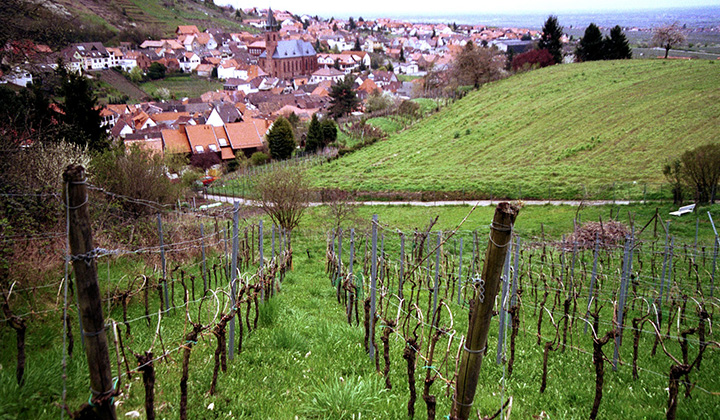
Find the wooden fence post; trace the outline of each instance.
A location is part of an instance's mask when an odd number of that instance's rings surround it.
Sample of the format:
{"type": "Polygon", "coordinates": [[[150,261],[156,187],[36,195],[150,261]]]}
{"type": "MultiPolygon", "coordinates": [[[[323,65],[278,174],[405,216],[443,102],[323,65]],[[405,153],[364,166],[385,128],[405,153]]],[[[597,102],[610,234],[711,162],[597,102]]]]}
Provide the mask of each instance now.
{"type": "Polygon", "coordinates": [[[162,222],[160,213],[158,213],[157,217],[159,236],[160,245],[161,261],[162,271],[163,285],[165,305],[165,310],[168,311],[170,307],[169,302],[167,287],[167,281],[166,262],[164,250],[164,245],[162,227],[162,222]]]}
{"type": "Polygon", "coordinates": [[[90,373],[91,405],[100,420],[116,419],[115,409],[112,400],[115,394],[113,383],[105,326],[103,316],[100,290],[97,279],[96,252],[93,242],[89,213],[88,194],[84,168],[79,165],[69,165],[63,175],[69,212],[69,240],[71,252],[71,259],[76,276],[76,292],[78,297],[83,327],[82,334],[85,338],[85,349],[90,373]]]}
{"type": "MultiPolygon", "coordinates": [[[[231,310],[236,307],[236,292],[237,288],[236,284],[237,278],[237,262],[239,247],[239,231],[238,227],[239,221],[239,202],[235,200],[233,210],[233,230],[232,234],[233,242],[230,273],[230,284],[231,294],[230,298],[231,302],[231,310]]],[[[232,361],[234,357],[235,318],[234,315],[230,320],[229,330],[228,357],[232,361]]],[[[238,327],[242,328],[242,324],[238,327]]]]}
{"type": "Polygon", "coordinates": [[[506,202],[502,202],[497,205],[493,221],[490,228],[490,238],[486,254],[481,283],[476,285],[475,292],[471,302],[471,312],[469,325],[460,364],[457,373],[457,385],[453,400],[450,418],[457,420],[464,420],[468,419],[474,398],[483,356],[487,343],[488,334],[503,267],[511,238],[512,230],[519,208],[506,202]]]}
{"type": "Polygon", "coordinates": [[[368,342],[370,359],[374,359],[375,353],[374,329],[376,297],[377,271],[377,237],[378,215],[373,215],[372,222],[372,259],[371,274],[370,297],[369,331],[372,335],[368,342]]]}

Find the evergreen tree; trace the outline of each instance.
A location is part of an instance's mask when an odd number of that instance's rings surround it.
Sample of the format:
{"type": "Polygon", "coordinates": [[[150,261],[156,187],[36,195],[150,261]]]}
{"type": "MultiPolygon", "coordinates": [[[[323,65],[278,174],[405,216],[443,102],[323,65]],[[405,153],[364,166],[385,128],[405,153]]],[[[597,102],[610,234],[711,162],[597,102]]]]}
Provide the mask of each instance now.
{"type": "Polygon", "coordinates": [[[287,119],[293,128],[297,128],[299,123],[300,123],[300,119],[295,112],[291,112],[287,119]]]}
{"type": "Polygon", "coordinates": [[[608,36],[604,39],[606,54],[606,59],[628,59],[632,58],[632,52],[627,39],[620,26],[617,25],[611,29],[609,38],[608,36]]]}
{"type": "Polygon", "coordinates": [[[556,64],[562,62],[563,55],[562,52],[562,43],[561,39],[563,34],[563,27],[559,25],[558,21],[556,16],[550,15],[543,26],[540,40],[538,42],[538,49],[547,49],[553,57],[556,64]]]}
{"type": "Polygon", "coordinates": [[[400,54],[399,58],[400,62],[404,62],[406,61],[404,53],[404,49],[402,45],[400,49],[400,54]]]}
{"type": "Polygon", "coordinates": [[[283,117],[279,117],[274,123],[267,135],[268,146],[269,146],[271,157],[276,160],[283,160],[291,157],[292,153],[295,148],[295,142],[291,124],[283,117]]]}
{"type": "Polygon", "coordinates": [[[361,47],[360,42],[358,37],[356,37],[355,44],[353,50],[356,51],[361,51],[361,47]]]}
{"type": "Polygon", "coordinates": [[[355,91],[353,88],[355,79],[352,75],[347,75],[343,80],[343,81],[332,86],[330,94],[331,100],[330,112],[333,118],[337,119],[356,110],[359,105],[359,100],[355,91]]]}
{"type": "Polygon", "coordinates": [[[349,21],[348,25],[350,30],[355,30],[356,28],[356,24],[352,16],[350,18],[349,16],[349,21]]]}
{"type": "Polygon", "coordinates": [[[337,140],[337,126],[333,120],[329,119],[323,119],[320,124],[322,132],[323,144],[325,146],[334,142],[337,140]]]}
{"type": "Polygon", "coordinates": [[[307,152],[314,152],[319,149],[323,148],[323,134],[321,125],[317,117],[317,114],[313,114],[312,118],[308,127],[305,150],[307,152]]]}
{"type": "Polygon", "coordinates": [[[152,80],[163,79],[165,76],[166,70],[166,66],[161,63],[157,62],[153,62],[148,69],[147,73],[148,77],[152,80]]]}
{"type": "Polygon", "coordinates": [[[97,98],[90,82],[85,76],[75,73],[69,73],[62,71],[61,76],[62,80],[60,91],[64,97],[64,101],[61,107],[64,113],[63,122],[67,125],[66,140],[83,146],[87,145],[90,150],[100,152],[108,149],[110,145],[105,130],[101,125],[102,121],[97,104],[97,98]]]}
{"type": "Polygon", "coordinates": [[[577,61],[585,62],[586,61],[594,61],[603,60],[605,57],[605,52],[604,50],[605,44],[603,40],[602,34],[598,27],[592,22],[586,29],[583,36],[580,40],[575,52],[577,61]]]}

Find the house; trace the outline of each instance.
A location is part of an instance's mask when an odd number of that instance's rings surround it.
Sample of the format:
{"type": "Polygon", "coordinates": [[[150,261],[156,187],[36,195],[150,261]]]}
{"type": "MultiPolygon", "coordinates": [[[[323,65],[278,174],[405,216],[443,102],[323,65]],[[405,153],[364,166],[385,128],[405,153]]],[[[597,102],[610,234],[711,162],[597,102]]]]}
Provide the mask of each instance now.
{"type": "Polygon", "coordinates": [[[253,42],[247,46],[248,53],[256,57],[258,57],[264,52],[265,52],[266,47],[265,42],[264,40],[260,41],[257,41],[253,42]]]}
{"type": "Polygon", "coordinates": [[[419,72],[419,67],[417,63],[411,63],[400,63],[394,64],[393,69],[394,74],[407,74],[411,75],[419,72]]]}
{"type": "Polygon", "coordinates": [[[378,70],[371,73],[368,77],[374,81],[378,86],[383,88],[393,82],[398,82],[397,76],[392,72],[386,71],[382,71],[378,70]]]}
{"type": "Polygon", "coordinates": [[[188,35],[196,35],[200,33],[200,32],[196,25],[181,25],[177,27],[175,32],[177,36],[188,35]]]}
{"type": "Polygon", "coordinates": [[[184,126],[185,130],[192,154],[213,153],[220,153],[220,148],[221,146],[213,126],[205,125],[199,125],[195,126],[184,126]]]}
{"type": "Polygon", "coordinates": [[[178,129],[167,129],[161,130],[161,137],[163,150],[165,154],[180,154],[187,155],[192,153],[186,132],[185,131],[185,127],[181,127],[178,129]]]}
{"type": "Polygon", "coordinates": [[[100,70],[118,66],[120,57],[116,56],[109,51],[99,42],[90,42],[86,43],[75,43],[63,50],[64,57],[71,57],[75,60],[80,61],[83,70],[100,70]]]}
{"type": "Polygon", "coordinates": [[[242,115],[233,103],[223,103],[215,106],[204,124],[219,127],[231,123],[242,121],[242,115]]]}
{"type": "Polygon", "coordinates": [[[517,39],[508,39],[504,40],[495,40],[490,42],[490,45],[493,45],[497,47],[499,51],[506,52],[511,50],[515,54],[520,54],[531,50],[535,47],[535,42],[530,40],[526,41],[521,40],[517,39]]]}
{"type": "Polygon", "coordinates": [[[255,118],[251,118],[246,121],[228,124],[224,127],[229,139],[231,147],[234,151],[242,150],[248,156],[262,148],[264,144],[264,139],[269,127],[269,121],[255,118]]]}
{"type": "Polygon", "coordinates": [[[119,61],[119,65],[124,71],[129,72],[134,68],[139,67],[144,71],[148,69],[152,61],[144,54],[140,52],[136,51],[126,51],[123,55],[119,61]]]}
{"type": "Polygon", "coordinates": [[[185,154],[218,153],[223,160],[234,159],[236,151],[241,151],[249,156],[264,146],[264,137],[269,127],[267,120],[251,119],[247,121],[227,124],[219,127],[209,125],[191,126],[182,126],[177,129],[167,129],[161,131],[162,144],[165,153],[178,154],[185,154]]]}
{"type": "Polygon", "coordinates": [[[33,82],[33,78],[32,74],[28,71],[20,67],[16,67],[4,75],[0,73],[0,83],[10,83],[22,87],[26,87],[33,82]]]}
{"type": "Polygon", "coordinates": [[[318,70],[312,74],[309,84],[316,84],[325,81],[331,81],[336,83],[341,81],[345,78],[345,73],[332,67],[328,68],[327,67],[318,70]]]}
{"type": "Polygon", "coordinates": [[[131,147],[135,145],[142,149],[150,151],[151,154],[158,154],[162,155],[163,151],[161,131],[157,129],[144,130],[146,131],[130,134],[129,134],[123,138],[123,142],[127,148],[131,147]]]}
{"type": "Polygon", "coordinates": [[[201,63],[201,59],[196,53],[192,52],[184,52],[178,59],[180,69],[185,73],[189,73],[196,70],[201,63]]]}
{"type": "Polygon", "coordinates": [[[217,72],[218,79],[225,80],[232,78],[248,79],[248,75],[248,71],[251,67],[244,63],[238,63],[235,59],[223,60],[218,67],[218,74],[217,72]]]}
{"type": "Polygon", "coordinates": [[[209,64],[201,64],[196,67],[196,69],[198,76],[203,77],[211,77],[212,74],[215,67],[213,65],[209,64]]]}
{"type": "Polygon", "coordinates": [[[218,45],[217,41],[215,39],[212,34],[208,33],[201,33],[196,35],[196,44],[192,44],[194,48],[197,44],[199,50],[213,50],[217,49],[218,45]]]}

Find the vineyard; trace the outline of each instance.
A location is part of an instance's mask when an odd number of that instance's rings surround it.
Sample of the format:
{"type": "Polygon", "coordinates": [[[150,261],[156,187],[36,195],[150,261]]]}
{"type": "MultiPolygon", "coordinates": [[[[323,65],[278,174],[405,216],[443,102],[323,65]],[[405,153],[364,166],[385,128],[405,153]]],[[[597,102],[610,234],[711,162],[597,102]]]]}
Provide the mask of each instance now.
{"type": "MultiPolygon", "coordinates": [[[[574,418],[597,417],[604,402],[623,418],[675,416],[681,396],[695,399],[700,406],[680,413],[677,417],[716,418],[715,405],[700,402],[717,395],[718,381],[708,368],[700,369],[703,361],[710,366],[717,362],[717,344],[712,331],[712,318],[719,301],[713,297],[717,247],[678,245],[668,234],[650,235],[643,231],[627,231],[612,221],[606,224],[592,223],[560,242],[523,241],[517,236],[505,244],[490,244],[508,249],[492,332],[484,353],[498,368],[499,378],[482,374],[480,381],[491,381],[492,394],[478,395],[484,406],[510,411],[514,401],[522,419],[536,414],[537,394],[550,393],[555,401],[543,399],[542,408],[574,418]],[[634,404],[622,403],[613,395],[603,398],[603,381],[610,375],[619,375],[633,393],[633,382],[643,395],[633,395],[634,404]],[[562,376],[569,373],[577,382],[569,395],[553,381],[568,386],[562,376]]],[[[364,324],[364,345],[386,382],[386,388],[392,388],[390,369],[406,362],[407,374],[398,385],[407,390],[407,415],[414,416],[419,391],[430,419],[451,409],[461,354],[468,349],[462,339],[467,330],[468,306],[483,301],[487,288],[477,271],[485,262],[482,257],[490,228],[470,232],[398,231],[374,222],[371,235],[345,234],[345,256],[343,261],[343,231],[328,237],[327,270],[339,303],[345,308],[348,324],[364,324]]]]}
{"type": "MultiPolygon", "coordinates": [[[[714,313],[720,304],[714,295],[718,242],[680,242],[659,215],[626,225],[612,220],[577,223],[573,233],[561,238],[524,237],[509,224],[470,225],[470,213],[452,229],[438,230],[436,217],[423,229],[405,230],[387,225],[378,217],[350,228],[325,231],[304,227],[290,233],[269,225],[238,206],[213,208],[214,213],[180,211],[142,202],[158,211],[156,236],[140,247],[71,249],[78,244],[68,227],[70,247],[65,253],[65,274],[40,281],[26,279],[3,285],[3,317],[1,321],[0,418],[85,418],[95,405],[111,407],[120,416],[152,418],[439,418],[466,408],[472,418],[604,418],[718,418],[720,381],[717,377],[719,339],[713,328],[714,313]],[[84,313],[90,299],[80,284],[84,269],[95,269],[102,314],[97,325],[84,313]],[[78,350],[91,347],[105,339],[108,368],[100,377],[78,350]],[[487,340],[467,340],[474,314],[488,310],[487,340]],[[474,358],[480,375],[472,396],[465,378],[458,374],[474,358]],[[501,280],[491,285],[492,266],[501,280]]],[[[68,206],[68,221],[75,220],[74,212],[94,206],[93,197],[110,194],[88,184],[88,194],[68,206]]],[[[48,235],[25,239],[42,243],[48,235]]]]}

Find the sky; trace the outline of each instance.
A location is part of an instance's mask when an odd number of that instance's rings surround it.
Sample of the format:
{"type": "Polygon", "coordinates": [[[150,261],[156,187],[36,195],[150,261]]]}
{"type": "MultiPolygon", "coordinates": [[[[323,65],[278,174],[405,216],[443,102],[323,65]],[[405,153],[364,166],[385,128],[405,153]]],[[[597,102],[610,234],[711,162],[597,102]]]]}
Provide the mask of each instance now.
{"type": "Polygon", "coordinates": [[[330,17],[345,18],[352,16],[356,18],[360,16],[371,18],[375,17],[453,15],[497,13],[513,14],[520,13],[554,13],[581,11],[617,11],[687,7],[717,6],[717,0],[596,0],[514,0],[510,3],[495,1],[470,2],[466,0],[452,0],[440,2],[436,0],[416,0],[411,2],[382,0],[339,1],[335,0],[308,0],[301,2],[294,0],[266,0],[265,4],[238,0],[215,0],[216,4],[245,8],[252,7],[265,8],[269,6],[277,10],[286,10],[299,14],[317,15],[328,18],[330,17]]]}

